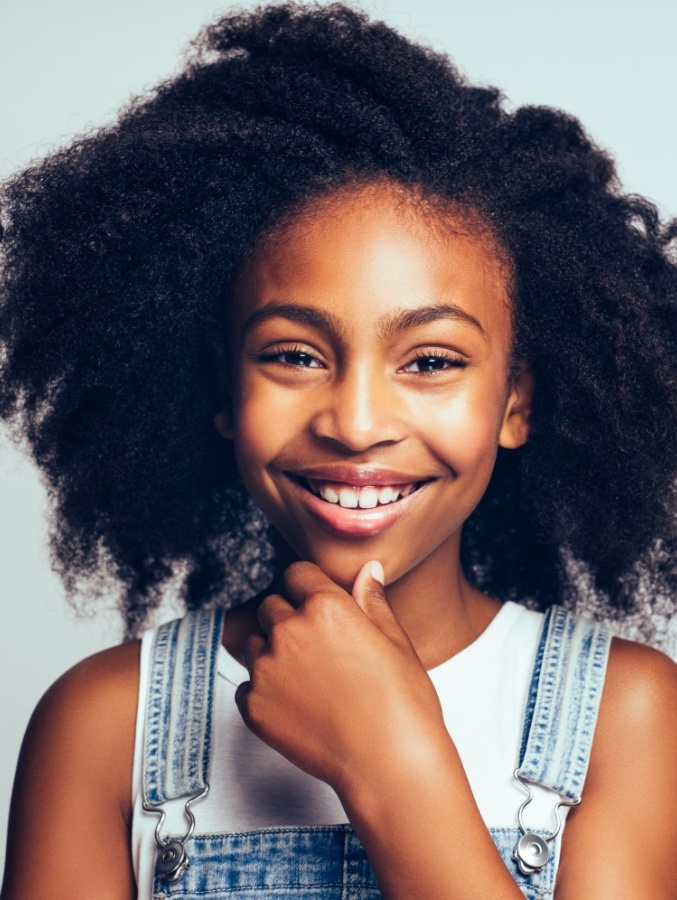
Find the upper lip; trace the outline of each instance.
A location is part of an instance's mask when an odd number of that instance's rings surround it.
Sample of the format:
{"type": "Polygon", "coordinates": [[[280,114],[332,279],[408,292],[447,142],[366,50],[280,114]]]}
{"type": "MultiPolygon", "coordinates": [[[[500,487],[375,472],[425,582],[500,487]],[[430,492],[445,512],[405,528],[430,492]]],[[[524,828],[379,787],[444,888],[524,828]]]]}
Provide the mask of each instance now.
{"type": "Polygon", "coordinates": [[[372,466],[351,466],[344,464],[336,464],[305,467],[288,472],[291,476],[335,483],[343,483],[347,485],[358,487],[384,485],[410,484],[430,480],[430,476],[423,476],[409,472],[404,472],[392,469],[372,466]]]}

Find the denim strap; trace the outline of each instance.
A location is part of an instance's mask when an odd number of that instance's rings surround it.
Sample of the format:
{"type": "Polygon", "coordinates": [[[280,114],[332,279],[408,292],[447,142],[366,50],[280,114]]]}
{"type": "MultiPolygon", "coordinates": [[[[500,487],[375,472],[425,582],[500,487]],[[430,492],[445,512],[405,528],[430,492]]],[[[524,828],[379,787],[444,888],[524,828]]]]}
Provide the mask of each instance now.
{"type": "Polygon", "coordinates": [[[586,775],[592,742],[605,676],[611,637],[610,631],[596,623],[578,617],[555,605],[547,612],[534,668],[527,707],[519,772],[525,779],[555,791],[571,802],[580,798],[586,775]]]}
{"type": "Polygon", "coordinates": [[[213,697],[216,669],[223,625],[224,609],[191,611],[183,618],[161,625],[156,631],[152,650],[145,727],[144,756],[144,802],[153,805],[161,804],[168,800],[201,793],[207,784],[210,760],[213,697]]]}

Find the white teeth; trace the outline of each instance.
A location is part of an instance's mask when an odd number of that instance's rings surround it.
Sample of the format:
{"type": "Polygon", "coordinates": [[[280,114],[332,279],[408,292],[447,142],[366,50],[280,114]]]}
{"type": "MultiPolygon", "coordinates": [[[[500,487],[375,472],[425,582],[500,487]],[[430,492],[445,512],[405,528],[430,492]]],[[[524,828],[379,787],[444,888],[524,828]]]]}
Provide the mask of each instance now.
{"type": "Polygon", "coordinates": [[[379,498],[379,493],[377,489],[373,487],[367,487],[360,490],[359,495],[359,508],[373,508],[377,506],[379,498]]]}
{"type": "Polygon", "coordinates": [[[346,487],[341,489],[339,492],[339,502],[342,507],[347,508],[358,508],[358,493],[355,489],[346,487]]]}
{"type": "Polygon", "coordinates": [[[358,508],[365,509],[372,509],[379,505],[387,505],[407,496],[415,490],[417,485],[413,484],[402,488],[397,488],[390,486],[368,486],[361,488],[354,486],[346,486],[342,487],[326,485],[322,486],[316,483],[312,488],[324,501],[334,504],[338,504],[342,507],[352,509],[358,508]]]}

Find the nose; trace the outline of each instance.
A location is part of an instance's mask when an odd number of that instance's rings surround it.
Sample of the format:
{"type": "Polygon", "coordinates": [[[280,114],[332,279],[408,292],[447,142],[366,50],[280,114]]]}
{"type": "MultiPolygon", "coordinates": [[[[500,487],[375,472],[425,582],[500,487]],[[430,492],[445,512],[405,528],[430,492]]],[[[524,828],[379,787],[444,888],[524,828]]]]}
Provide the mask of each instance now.
{"type": "Polygon", "coordinates": [[[344,372],[341,377],[331,382],[317,399],[317,406],[311,420],[311,430],[316,437],[334,442],[353,452],[360,452],[379,444],[399,442],[406,436],[406,406],[387,373],[378,371],[371,367],[356,367],[344,372]]]}

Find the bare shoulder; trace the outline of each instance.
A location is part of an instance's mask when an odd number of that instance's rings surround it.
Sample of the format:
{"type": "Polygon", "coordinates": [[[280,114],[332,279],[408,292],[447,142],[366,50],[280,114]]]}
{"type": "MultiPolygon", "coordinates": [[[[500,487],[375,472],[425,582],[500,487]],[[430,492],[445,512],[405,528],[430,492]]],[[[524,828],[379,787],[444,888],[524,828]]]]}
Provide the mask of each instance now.
{"type": "Polygon", "coordinates": [[[69,898],[85,897],[92,884],[85,885],[85,874],[91,878],[90,866],[105,865],[105,857],[118,858],[120,884],[110,886],[110,898],[133,897],[129,841],[131,813],[131,786],[139,676],[139,643],[117,646],[83,660],[58,679],[39,701],[26,732],[17,769],[10,818],[7,865],[2,900],[42,895],[54,897],[53,871],[61,871],[70,891],[69,898]],[[41,861],[38,865],[30,847],[42,846],[41,861]]]}
{"type": "Polygon", "coordinates": [[[47,691],[37,706],[28,728],[22,751],[21,766],[40,754],[44,766],[43,751],[49,748],[49,765],[69,769],[80,762],[84,767],[78,769],[82,777],[97,777],[124,794],[124,803],[128,805],[129,792],[125,789],[131,785],[131,771],[128,765],[132,760],[139,677],[139,643],[135,642],[110,648],[81,661],[59,678],[47,691]],[[105,761],[114,765],[98,765],[105,761]]]}
{"type": "Polygon", "coordinates": [[[660,765],[676,772],[677,748],[677,665],[665,654],[648,646],[614,637],[611,647],[605,682],[594,739],[585,792],[586,797],[615,784],[638,785],[645,778],[648,789],[652,780],[666,784],[660,765]],[[653,774],[648,770],[653,764],[653,774]]]}
{"type": "Polygon", "coordinates": [[[677,666],[666,654],[647,646],[616,638],[612,643],[586,787],[586,794],[616,784],[624,784],[629,792],[635,793],[640,786],[649,791],[677,789],[677,781],[673,781],[672,774],[677,772],[677,666]]]}
{"type": "Polygon", "coordinates": [[[667,736],[677,730],[677,664],[665,654],[648,646],[614,637],[610,652],[605,685],[600,712],[599,731],[595,741],[605,742],[608,733],[616,733],[620,729],[624,731],[626,741],[632,744],[633,740],[645,740],[650,733],[654,739],[663,732],[667,736]]]}
{"type": "Polygon", "coordinates": [[[650,647],[615,638],[612,645],[582,804],[571,812],[565,832],[558,886],[558,900],[594,896],[600,900],[641,897],[645,900],[677,898],[677,859],[671,849],[672,836],[677,828],[677,666],[668,656],[650,647]],[[592,858],[588,849],[594,845],[597,849],[592,858]]]}
{"type": "Polygon", "coordinates": [[[106,649],[79,662],[61,676],[47,691],[37,706],[28,731],[45,724],[52,724],[58,728],[63,722],[63,715],[73,724],[78,723],[85,727],[104,730],[109,729],[120,712],[124,716],[131,706],[136,707],[139,677],[139,653],[140,643],[136,641],[106,649]]]}
{"type": "Polygon", "coordinates": [[[636,642],[616,637],[612,639],[607,676],[607,680],[630,680],[637,681],[637,676],[642,677],[642,682],[646,685],[652,684],[654,688],[677,690],[677,663],[664,653],[652,647],[636,642]]]}

